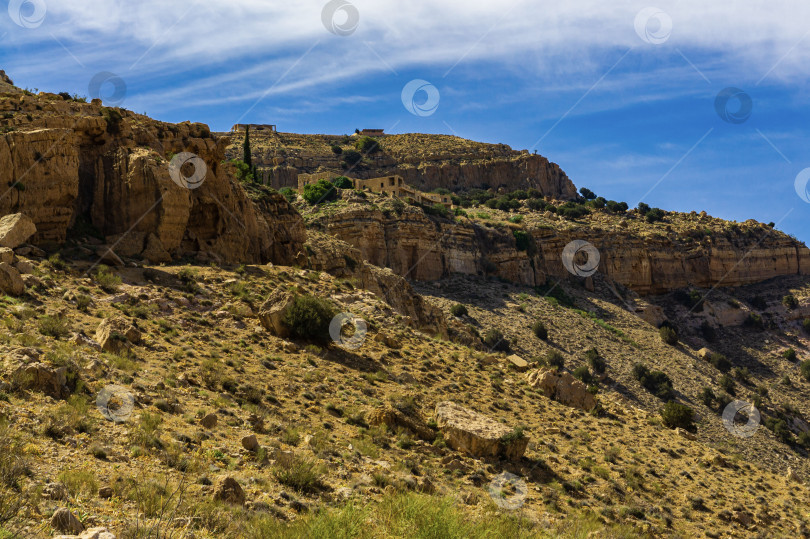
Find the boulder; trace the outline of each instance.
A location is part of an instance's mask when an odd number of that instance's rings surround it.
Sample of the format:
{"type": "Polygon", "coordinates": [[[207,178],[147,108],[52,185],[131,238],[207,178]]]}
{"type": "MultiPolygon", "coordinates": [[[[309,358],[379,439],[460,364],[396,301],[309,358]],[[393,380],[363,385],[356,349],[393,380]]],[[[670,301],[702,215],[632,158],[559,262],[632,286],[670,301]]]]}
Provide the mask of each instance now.
{"type": "Polygon", "coordinates": [[[517,460],[522,457],[528,444],[528,437],[522,436],[510,439],[513,430],[481,414],[449,401],[444,401],[436,405],[436,422],[443,434],[448,445],[454,449],[478,457],[494,457],[502,455],[512,460],[517,460]]]}
{"type": "Polygon", "coordinates": [[[18,366],[13,375],[17,385],[22,388],[37,391],[57,399],[67,398],[70,394],[70,390],[67,386],[67,367],[54,367],[45,363],[35,362],[37,363],[25,364],[18,366]]]}
{"type": "Polygon", "coordinates": [[[12,264],[14,259],[14,252],[11,248],[5,247],[0,247],[0,261],[8,264],[12,264]]]}
{"type": "Polygon", "coordinates": [[[667,320],[666,316],[663,310],[660,306],[647,303],[643,301],[637,301],[635,310],[637,315],[646,322],[656,327],[660,327],[661,324],[667,320]]]}
{"type": "Polygon", "coordinates": [[[117,317],[113,318],[107,318],[100,323],[95,334],[95,340],[105,352],[118,353],[129,348],[129,344],[139,344],[141,341],[141,333],[133,324],[123,317],[117,317]]]}
{"type": "Polygon", "coordinates": [[[25,288],[25,284],[19,271],[8,263],[4,262],[0,262],[0,290],[9,295],[16,296],[23,294],[25,288]]]}
{"type": "Polygon", "coordinates": [[[593,395],[587,389],[584,383],[576,379],[569,373],[561,373],[549,368],[543,368],[527,374],[527,381],[530,386],[539,390],[547,397],[566,405],[588,411],[592,410],[596,405],[596,401],[593,395]]]}
{"type": "Polygon", "coordinates": [[[245,505],[245,495],[243,490],[237,481],[233,477],[227,476],[219,478],[214,490],[214,500],[221,501],[237,505],[245,505]]]}
{"type": "Polygon", "coordinates": [[[406,430],[418,438],[428,442],[433,442],[436,436],[435,432],[429,428],[417,412],[407,415],[392,406],[382,406],[372,411],[368,419],[370,425],[387,425],[393,432],[402,429],[406,430]]]}
{"type": "Polygon", "coordinates": [[[18,213],[4,216],[0,220],[0,247],[5,247],[13,249],[21,245],[38,231],[33,221],[25,215],[18,213]]]}
{"type": "Polygon", "coordinates": [[[51,526],[56,530],[62,532],[74,534],[78,534],[84,531],[84,527],[75,515],[72,514],[68,508],[59,508],[53,515],[50,522],[51,526]]]}
{"type": "Polygon", "coordinates": [[[513,368],[519,372],[525,372],[529,366],[527,362],[522,358],[516,354],[512,354],[506,358],[512,368],[513,368]]]}
{"type": "Polygon", "coordinates": [[[257,437],[253,434],[243,437],[241,441],[242,445],[247,451],[254,452],[258,450],[260,446],[257,437]]]}
{"type": "Polygon", "coordinates": [[[280,337],[285,337],[289,335],[289,330],[286,325],[282,323],[283,318],[293,301],[294,297],[292,293],[278,287],[269,297],[265,303],[259,309],[258,316],[261,324],[265,329],[280,337]]]}

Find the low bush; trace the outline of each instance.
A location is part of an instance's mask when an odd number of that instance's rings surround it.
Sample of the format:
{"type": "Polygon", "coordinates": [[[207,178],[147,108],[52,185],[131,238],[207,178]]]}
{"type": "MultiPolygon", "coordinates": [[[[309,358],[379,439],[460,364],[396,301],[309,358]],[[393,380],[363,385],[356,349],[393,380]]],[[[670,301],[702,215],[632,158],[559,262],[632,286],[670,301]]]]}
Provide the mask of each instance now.
{"type": "Polygon", "coordinates": [[[694,412],[691,407],[673,401],[669,401],[660,409],[660,413],[664,425],[670,428],[682,428],[689,431],[696,430],[693,420],[694,412]]]}
{"type": "Polygon", "coordinates": [[[795,362],[797,359],[797,355],[796,351],[792,348],[787,348],[782,354],[783,358],[791,362],[795,362]]]}
{"type": "Polygon", "coordinates": [[[322,179],[313,184],[304,185],[302,196],[310,205],[314,205],[335,200],[338,194],[337,191],[331,182],[322,179]]]}
{"type": "Polygon", "coordinates": [[[718,353],[711,353],[708,359],[710,364],[711,364],[718,370],[723,373],[728,372],[731,368],[731,364],[724,354],[718,353]]]}
{"type": "Polygon", "coordinates": [[[663,371],[650,371],[645,365],[638,363],[632,369],[633,376],[639,381],[642,386],[657,397],[663,400],[668,401],[674,399],[674,389],[671,379],[663,371]]]}
{"type": "Polygon", "coordinates": [[[547,340],[548,336],[548,332],[546,326],[542,321],[538,320],[533,324],[532,329],[537,338],[543,340],[547,340]]]}
{"type": "Polygon", "coordinates": [[[607,365],[605,360],[599,354],[598,350],[596,348],[592,348],[584,352],[589,365],[594,372],[599,375],[604,374],[606,370],[607,365]]]}
{"type": "Polygon", "coordinates": [[[558,371],[564,367],[564,359],[562,355],[558,351],[554,350],[549,350],[546,357],[546,362],[549,366],[557,369],[558,371]]]}
{"type": "Polygon", "coordinates": [[[799,304],[798,300],[791,294],[787,294],[782,299],[782,303],[787,309],[791,310],[796,308],[799,304]]]}
{"type": "Polygon", "coordinates": [[[317,342],[328,343],[331,339],[329,332],[330,322],[337,313],[337,309],[327,300],[310,295],[303,295],[295,298],[292,304],[283,317],[282,321],[290,330],[293,335],[300,338],[317,342]]]}
{"type": "Polygon", "coordinates": [[[659,334],[663,342],[670,345],[674,345],[678,343],[678,338],[677,334],[674,329],[668,326],[662,326],[659,330],[659,334]]]}
{"type": "Polygon", "coordinates": [[[507,352],[510,350],[510,346],[509,342],[501,331],[495,328],[492,328],[485,333],[484,342],[491,350],[507,352]]]}
{"type": "Polygon", "coordinates": [[[453,316],[460,317],[468,315],[468,310],[466,306],[462,304],[454,304],[450,309],[450,311],[453,316]]]}

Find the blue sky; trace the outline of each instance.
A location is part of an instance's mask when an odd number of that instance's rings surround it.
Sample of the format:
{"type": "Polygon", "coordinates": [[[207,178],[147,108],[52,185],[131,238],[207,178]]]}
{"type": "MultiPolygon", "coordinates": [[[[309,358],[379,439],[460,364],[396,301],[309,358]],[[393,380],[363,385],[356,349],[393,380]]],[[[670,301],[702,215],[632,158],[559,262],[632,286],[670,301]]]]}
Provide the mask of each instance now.
{"type": "MultiPolygon", "coordinates": [[[[393,132],[442,133],[538,151],[560,165],[576,183],[609,198],[682,211],[701,210],[726,219],[770,221],[804,241],[810,240],[810,207],[793,188],[797,173],[810,166],[808,147],[810,35],[810,6],[786,1],[719,2],[708,6],[689,0],[655,2],[581,0],[568,2],[446,0],[439,6],[425,0],[404,3],[385,0],[334,0],[195,2],[88,0],[79,3],[60,0],[5,0],[8,9],[0,14],[1,67],[22,87],[90,94],[89,83],[98,72],[113,72],[127,87],[121,106],[167,121],[200,120],[221,131],[238,122],[276,123],[281,131],[339,134],[370,126],[393,132]],[[439,94],[438,108],[427,116],[412,115],[403,103],[402,89],[415,78],[429,82],[439,94]],[[743,91],[753,106],[741,123],[725,122],[715,108],[716,95],[729,86],[743,91]]],[[[101,97],[110,100],[114,87],[112,80],[101,87],[101,97]]],[[[732,98],[727,108],[733,116],[740,101],[732,98]]],[[[417,107],[427,95],[420,91],[414,97],[417,107]]]]}

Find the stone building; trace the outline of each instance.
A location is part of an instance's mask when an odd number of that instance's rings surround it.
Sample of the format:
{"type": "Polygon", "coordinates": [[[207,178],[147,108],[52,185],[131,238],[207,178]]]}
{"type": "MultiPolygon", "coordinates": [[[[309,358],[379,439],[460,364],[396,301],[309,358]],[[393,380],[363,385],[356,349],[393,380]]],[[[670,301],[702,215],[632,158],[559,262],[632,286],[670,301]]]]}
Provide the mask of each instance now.
{"type": "Polygon", "coordinates": [[[275,133],[277,132],[276,125],[268,124],[236,124],[231,128],[231,132],[244,132],[248,126],[252,132],[270,132],[275,133]]]}
{"type": "Polygon", "coordinates": [[[384,136],[384,129],[364,129],[358,134],[361,136],[366,136],[377,137],[384,136]]]}
{"type": "MultiPolygon", "coordinates": [[[[452,202],[450,196],[436,193],[427,193],[420,191],[405,183],[403,177],[396,175],[367,179],[361,179],[351,178],[356,189],[399,198],[412,198],[415,202],[428,205],[441,204],[448,208],[452,208],[452,202]]],[[[316,183],[321,179],[329,181],[341,175],[333,172],[318,172],[320,173],[298,175],[298,187],[299,193],[306,185],[316,183]]]]}

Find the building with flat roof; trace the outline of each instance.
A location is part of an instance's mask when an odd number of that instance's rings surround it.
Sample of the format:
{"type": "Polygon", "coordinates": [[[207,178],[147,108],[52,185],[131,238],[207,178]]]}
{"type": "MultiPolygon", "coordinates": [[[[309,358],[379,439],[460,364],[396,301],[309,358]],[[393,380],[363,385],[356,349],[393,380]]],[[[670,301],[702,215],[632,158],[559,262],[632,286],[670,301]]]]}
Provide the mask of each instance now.
{"type": "Polygon", "coordinates": [[[231,132],[244,132],[248,126],[251,131],[258,132],[266,131],[267,132],[277,132],[276,125],[270,124],[236,124],[231,128],[231,132]]]}

